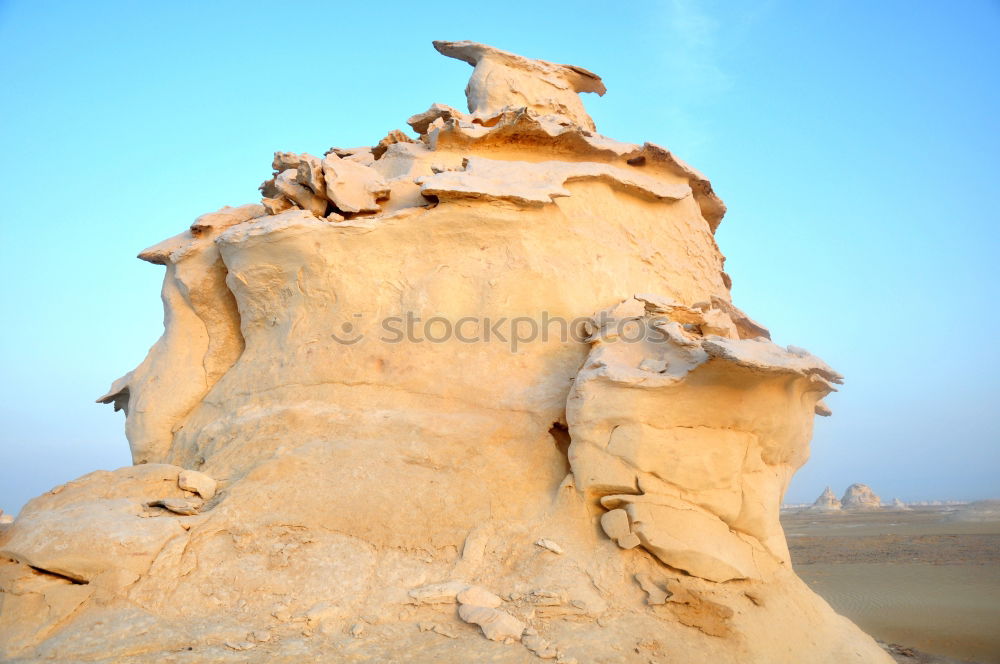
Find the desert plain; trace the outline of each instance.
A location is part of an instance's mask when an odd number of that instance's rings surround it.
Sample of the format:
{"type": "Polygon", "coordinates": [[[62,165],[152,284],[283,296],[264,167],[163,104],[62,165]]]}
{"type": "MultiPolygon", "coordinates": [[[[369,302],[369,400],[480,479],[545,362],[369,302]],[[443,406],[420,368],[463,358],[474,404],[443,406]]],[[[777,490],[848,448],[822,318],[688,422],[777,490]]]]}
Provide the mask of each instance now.
{"type": "Polygon", "coordinates": [[[960,506],[913,506],[906,510],[847,511],[824,513],[807,509],[785,510],[781,517],[796,573],[837,611],[886,644],[902,644],[934,658],[919,654],[911,658],[897,654],[898,661],[964,661],[988,664],[1000,662],[1000,501],[982,501],[960,506]]]}

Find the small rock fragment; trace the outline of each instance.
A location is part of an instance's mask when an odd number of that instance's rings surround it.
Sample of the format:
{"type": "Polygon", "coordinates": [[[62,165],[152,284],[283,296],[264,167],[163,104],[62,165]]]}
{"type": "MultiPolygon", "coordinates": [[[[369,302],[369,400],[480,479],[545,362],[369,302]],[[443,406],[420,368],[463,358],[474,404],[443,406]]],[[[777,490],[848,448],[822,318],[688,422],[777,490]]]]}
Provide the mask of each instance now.
{"type": "Polygon", "coordinates": [[[307,154],[300,155],[300,161],[297,168],[297,182],[302,185],[307,187],[315,194],[321,196],[325,196],[325,183],[323,175],[322,164],[320,158],[307,154]]]}
{"type": "Polygon", "coordinates": [[[430,124],[440,118],[447,120],[454,118],[466,117],[464,114],[449,106],[442,104],[434,103],[428,110],[410,117],[406,122],[416,133],[421,135],[427,133],[430,124]]]}
{"type": "Polygon", "coordinates": [[[350,629],[350,633],[353,638],[359,638],[363,635],[364,631],[364,623],[355,623],[350,629]]]}
{"type": "Polygon", "coordinates": [[[617,540],[630,534],[631,531],[628,517],[625,510],[620,508],[608,511],[602,515],[600,521],[602,528],[608,537],[613,540],[617,540]]]}
{"type": "Polygon", "coordinates": [[[203,499],[207,501],[214,497],[217,490],[217,481],[205,474],[194,470],[182,470],[178,477],[178,487],[184,490],[195,492],[203,499]]]}
{"type": "Polygon", "coordinates": [[[415,141],[400,130],[396,129],[389,132],[376,146],[372,148],[372,154],[376,160],[382,157],[390,145],[398,143],[415,143],[415,141]]]}
{"type": "Polygon", "coordinates": [[[359,163],[338,157],[334,154],[327,154],[322,163],[327,198],[343,213],[371,213],[380,211],[377,201],[388,197],[390,189],[388,185],[377,171],[359,163]]]}
{"type": "Polygon", "coordinates": [[[327,207],[326,198],[316,194],[306,187],[297,182],[298,172],[296,168],[281,171],[275,179],[275,185],[280,193],[303,209],[311,212],[316,216],[321,218],[325,216],[327,207]]]}
{"type": "Polygon", "coordinates": [[[293,207],[293,203],[279,193],[277,197],[263,197],[261,202],[268,214],[273,215],[279,214],[292,208],[293,207]]]}
{"type": "Polygon", "coordinates": [[[274,153],[272,164],[273,170],[279,173],[291,169],[297,168],[300,161],[300,157],[298,154],[290,152],[279,152],[274,153]]]}
{"type": "Polygon", "coordinates": [[[470,586],[457,595],[457,599],[459,603],[464,604],[494,608],[499,607],[502,603],[501,598],[495,594],[479,586],[470,586]]]}
{"type": "Polygon", "coordinates": [[[705,322],[701,324],[701,331],[703,335],[716,335],[731,339],[738,340],[740,336],[736,326],[729,316],[724,312],[718,309],[708,309],[702,313],[705,322]]]}
{"type": "Polygon", "coordinates": [[[470,586],[468,584],[458,580],[441,583],[431,584],[412,589],[408,593],[417,605],[427,604],[445,604],[457,602],[456,596],[470,586]]]}
{"type": "Polygon", "coordinates": [[[504,641],[509,640],[520,641],[525,626],[523,622],[508,613],[494,608],[464,604],[459,607],[459,616],[467,623],[479,625],[485,637],[494,641],[504,641]]]}
{"type": "Polygon", "coordinates": [[[171,512],[181,515],[193,515],[198,513],[203,501],[183,498],[166,498],[146,503],[151,507],[162,507],[171,512]]]}
{"type": "Polygon", "coordinates": [[[536,541],[535,544],[540,547],[548,550],[559,555],[563,555],[564,551],[560,545],[551,540],[542,538],[536,541]]]}
{"type": "Polygon", "coordinates": [[[532,628],[526,628],[523,633],[521,641],[523,645],[541,659],[553,659],[557,657],[558,651],[550,645],[548,641],[539,636],[537,631],[532,628]]]}
{"type": "Polygon", "coordinates": [[[629,533],[629,534],[617,540],[618,545],[623,549],[629,550],[641,544],[640,538],[634,533],[629,533]]]}
{"type": "Polygon", "coordinates": [[[270,198],[274,199],[282,197],[276,187],[274,177],[261,183],[258,188],[264,198],[270,198]]]}
{"type": "Polygon", "coordinates": [[[661,359],[645,358],[640,362],[639,369],[655,373],[661,373],[667,368],[667,362],[661,359]]]}
{"type": "Polygon", "coordinates": [[[328,151],[324,153],[324,157],[329,154],[333,154],[342,159],[353,161],[366,166],[371,166],[374,162],[374,157],[372,154],[372,147],[366,147],[346,148],[331,147],[328,151]]]}
{"type": "Polygon", "coordinates": [[[670,595],[667,591],[655,584],[649,576],[643,573],[637,573],[634,578],[640,586],[647,594],[647,605],[658,605],[665,604],[667,599],[670,595]]]}

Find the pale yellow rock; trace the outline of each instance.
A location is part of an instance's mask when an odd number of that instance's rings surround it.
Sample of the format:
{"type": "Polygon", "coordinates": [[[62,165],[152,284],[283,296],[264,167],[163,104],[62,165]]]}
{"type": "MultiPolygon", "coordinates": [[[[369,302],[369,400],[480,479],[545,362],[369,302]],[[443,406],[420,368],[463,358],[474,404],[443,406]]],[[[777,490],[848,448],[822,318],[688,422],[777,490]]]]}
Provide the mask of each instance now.
{"type": "Polygon", "coordinates": [[[459,608],[459,615],[465,622],[478,625],[486,638],[492,641],[505,641],[510,640],[519,641],[524,630],[524,623],[506,612],[498,609],[483,606],[462,604],[459,608]]]}
{"type": "Polygon", "coordinates": [[[541,538],[534,543],[538,546],[554,553],[561,556],[564,552],[563,548],[557,543],[551,540],[545,538],[541,538]]]}
{"type": "MultiPolygon", "coordinates": [[[[648,498],[642,509],[643,529],[631,528],[665,562],[712,580],[752,576],[750,548],[758,547],[786,563],[789,558],[777,515],[788,478],[806,460],[814,406],[842,378],[824,363],[798,348],[782,349],[764,338],[742,339],[703,334],[706,320],[726,320],[729,315],[711,305],[699,307],[681,305],[675,297],[644,294],[635,296],[643,305],[643,316],[615,317],[624,305],[594,324],[593,352],[575,382],[569,401],[570,461],[579,486],[594,495],[644,493],[648,498]],[[719,394],[751,383],[755,388],[731,407],[719,408],[719,394]],[[780,423],[761,414],[782,411],[786,417],[780,423]],[[749,540],[727,535],[728,530],[747,536],[749,540]],[[685,396],[689,384],[699,398],[685,396]],[[691,518],[706,513],[719,520],[691,518]],[[696,542],[706,542],[701,552],[696,542]]],[[[605,498],[600,503],[612,509],[629,503],[621,496],[613,505],[605,498]]]]}
{"type": "Polygon", "coordinates": [[[275,193],[279,196],[275,198],[270,198],[266,197],[262,199],[262,205],[270,215],[280,214],[280,213],[293,208],[293,203],[288,199],[283,196],[275,189],[275,193]]]}
{"type": "Polygon", "coordinates": [[[191,470],[183,470],[179,473],[178,480],[178,486],[183,490],[195,492],[205,500],[211,500],[215,495],[217,488],[217,481],[205,474],[191,470]]]}
{"type": "Polygon", "coordinates": [[[326,195],[339,211],[346,213],[367,213],[378,212],[380,208],[377,201],[389,196],[389,188],[377,171],[351,160],[342,159],[333,154],[329,154],[324,157],[322,164],[326,187],[326,195]]]}
{"type": "Polygon", "coordinates": [[[537,631],[529,628],[524,630],[521,641],[525,647],[541,659],[552,659],[558,657],[558,651],[550,645],[550,643],[538,635],[537,631]]]}
{"type": "Polygon", "coordinates": [[[301,160],[300,155],[290,152],[279,152],[274,153],[272,163],[272,167],[276,173],[291,169],[297,169],[301,160]]]}
{"type": "Polygon", "coordinates": [[[623,509],[618,508],[610,510],[601,515],[600,522],[603,530],[608,537],[616,540],[629,534],[630,532],[630,526],[627,514],[623,509]]]}
{"type": "Polygon", "coordinates": [[[151,507],[161,507],[173,513],[188,516],[197,514],[200,510],[203,501],[197,500],[197,501],[186,498],[162,498],[146,504],[151,507]]]}
{"type": "Polygon", "coordinates": [[[458,594],[456,598],[459,603],[464,604],[494,608],[498,607],[503,603],[500,597],[479,586],[471,586],[458,594]]]}
{"type": "Polygon", "coordinates": [[[648,574],[642,573],[635,574],[636,581],[647,595],[646,603],[650,605],[658,605],[665,604],[667,599],[671,595],[653,581],[648,574]]]}
{"type": "Polygon", "coordinates": [[[571,195],[565,186],[568,182],[592,179],[606,181],[614,187],[656,200],[675,201],[691,195],[690,187],[685,184],[668,184],[635,172],[604,164],[588,162],[543,162],[535,163],[474,158],[468,158],[462,171],[447,171],[419,180],[424,195],[440,199],[453,198],[463,199],[474,198],[509,200],[522,205],[541,205],[552,203],[554,198],[571,195]]]}
{"type": "Polygon", "coordinates": [[[475,68],[466,90],[469,112],[479,116],[488,116],[507,107],[525,107],[537,112],[558,115],[591,131],[595,129],[593,122],[585,110],[577,93],[592,92],[602,95],[607,91],[599,76],[580,67],[530,59],[478,43],[466,41],[453,42],[435,41],[434,46],[442,54],[467,62],[475,68]]]}
{"type": "Polygon", "coordinates": [[[312,155],[302,154],[296,169],[296,179],[298,183],[303,185],[310,189],[314,194],[325,197],[325,183],[322,170],[322,164],[321,159],[312,155]]]}
{"type": "Polygon", "coordinates": [[[414,588],[408,592],[409,597],[418,604],[429,604],[456,603],[458,595],[469,588],[469,584],[459,581],[451,581],[414,588]]]}
{"type": "Polygon", "coordinates": [[[430,125],[438,119],[449,120],[453,118],[472,121],[467,115],[447,105],[434,103],[428,110],[410,117],[407,122],[415,132],[422,135],[427,133],[430,125]]]}
{"type": "Polygon", "coordinates": [[[378,144],[371,149],[371,154],[374,160],[380,159],[391,146],[397,144],[414,143],[413,139],[408,136],[400,130],[396,129],[389,132],[384,138],[380,140],[378,144]]]}
{"type": "Polygon", "coordinates": [[[705,511],[664,496],[656,502],[639,502],[627,504],[626,510],[633,530],[644,547],[670,566],[711,581],[720,582],[755,577],[759,577],[751,545],[732,532],[721,519],[705,511]]]}
{"type": "Polygon", "coordinates": [[[343,159],[356,162],[366,166],[373,166],[375,162],[372,147],[364,146],[365,147],[347,148],[340,148],[334,147],[327,151],[324,155],[331,153],[343,159]]]}
{"type": "Polygon", "coordinates": [[[303,209],[309,211],[318,218],[326,216],[327,202],[325,197],[315,193],[309,188],[299,183],[298,169],[292,168],[280,172],[275,179],[275,185],[277,189],[284,197],[293,202],[303,209]]]}
{"type": "Polygon", "coordinates": [[[98,471],[73,482],[57,494],[45,494],[29,502],[0,540],[0,556],[19,561],[43,571],[79,582],[89,582],[108,570],[125,570],[141,576],[145,574],[166,542],[186,532],[174,519],[141,518],[144,502],[159,500],[164,493],[175,493],[166,500],[183,500],[183,494],[176,484],[180,468],[162,464],[146,464],[112,472],[98,471]]]}
{"type": "Polygon", "coordinates": [[[889,662],[876,644],[809,590],[792,572],[777,515],[789,478],[806,459],[814,412],[841,378],[808,352],[771,344],[767,331],[734,306],[714,233],[726,209],[705,177],[660,146],[623,143],[594,133],[577,92],[604,87],[584,70],[510,56],[487,46],[451,44],[444,49],[476,65],[470,89],[471,115],[438,106],[412,119],[419,143],[393,132],[375,148],[332,149],[315,170],[315,156],[278,152],[261,203],[202,216],[184,233],[142,252],[142,258],[164,266],[164,334],[137,369],[115,382],[102,400],[123,411],[136,467],[83,477],[34,500],[0,534],[0,659],[18,661],[279,661],[616,661],[653,659],[652,642],[668,644],[670,661],[761,664],[889,662]],[[181,476],[185,468],[219,481],[217,494],[181,476]],[[648,604],[638,574],[665,596],[663,604],[648,604]],[[158,502],[196,511],[188,516],[146,504],[158,502]]]}
{"type": "Polygon", "coordinates": [[[126,431],[135,463],[166,459],[175,427],[232,365],[243,351],[244,344],[236,301],[227,285],[227,272],[214,239],[226,228],[263,216],[264,211],[261,205],[245,205],[198,217],[188,231],[153,246],[139,254],[140,259],[167,266],[161,296],[164,304],[164,334],[137,368],[114,383],[110,391],[97,400],[127,411],[126,431]]]}

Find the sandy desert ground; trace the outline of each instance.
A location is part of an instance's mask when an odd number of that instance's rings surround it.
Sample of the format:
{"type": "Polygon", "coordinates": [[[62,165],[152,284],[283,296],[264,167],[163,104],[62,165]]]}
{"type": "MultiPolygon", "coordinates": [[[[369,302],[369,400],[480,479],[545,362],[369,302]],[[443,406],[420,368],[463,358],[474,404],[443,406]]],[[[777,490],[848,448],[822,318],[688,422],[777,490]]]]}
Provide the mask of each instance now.
{"type": "Polygon", "coordinates": [[[982,664],[1000,663],[1000,501],[986,501],[958,507],[915,507],[909,511],[882,511],[826,514],[804,510],[784,512],[782,517],[795,567],[799,575],[832,606],[881,641],[906,646],[944,658],[921,660],[919,654],[911,658],[896,652],[898,661],[967,661],[982,664]]]}

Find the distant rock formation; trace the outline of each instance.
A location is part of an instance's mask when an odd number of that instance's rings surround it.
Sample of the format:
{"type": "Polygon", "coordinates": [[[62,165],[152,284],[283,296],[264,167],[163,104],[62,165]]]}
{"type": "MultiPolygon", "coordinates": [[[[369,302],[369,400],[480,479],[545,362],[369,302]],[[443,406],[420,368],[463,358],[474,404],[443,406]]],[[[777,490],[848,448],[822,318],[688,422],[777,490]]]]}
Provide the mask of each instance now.
{"type": "Polygon", "coordinates": [[[842,508],[846,510],[876,510],[881,508],[881,500],[868,485],[856,483],[849,486],[841,500],[842,508]]]}
{"type": "Polygon", "coordinates": [[[533,60],[472,42],[436,42],[437,50],[473,65],[468,114],[438,103],[408,119],[416,138],[394,129],[372,147],[332,148],[322,156],[277,151],[259,201],[203,215],[178,235],[143,251],[139,258],[164,267],[164,332],[143,361],[98,399],[123,412],[135,466],[85,475],[32,500],[0,535],[0,661],[200,662],[641,662],[785,664],[889,663],[878,645],[811,591],[793,572],[778,514],[788,483],[808,457],[814,417],[830,413],[822,400],[843,381],[838,373],[802,348],[777,346],[766,329],[734,306],[715,232],[726,210],[707,178],[660,145],[623,143],[598,134],[577,93],[604,93],[602,79],[582,68],[533,60]]]}
{"type": "Polygon", "coordinates": [[[833,492],[831,487],[827,486],[823,493],[819,496],[809,509],[817,511],[840,511],[842,507],[840,501],[833,492]]]}
{"type": "Polygon", "coordinates": [[[883,507],[887,509],[898,511],[907,511],[911,509],[909,506],[898,498],[893,498],[892,502],[888,505],[883,507]]]}

